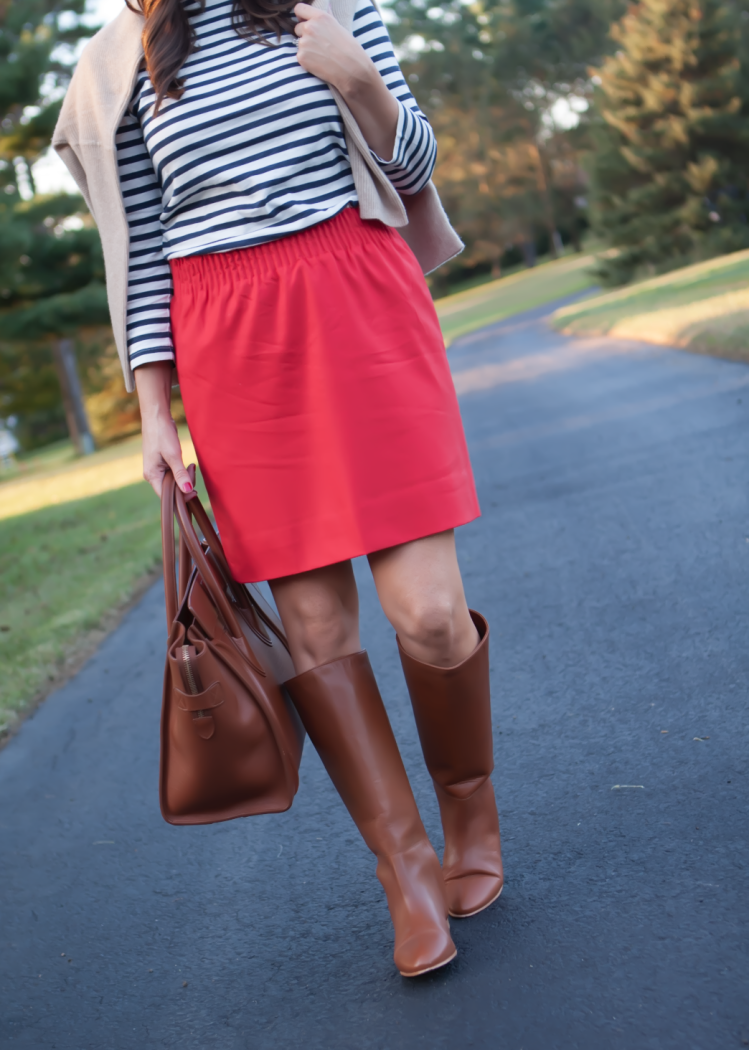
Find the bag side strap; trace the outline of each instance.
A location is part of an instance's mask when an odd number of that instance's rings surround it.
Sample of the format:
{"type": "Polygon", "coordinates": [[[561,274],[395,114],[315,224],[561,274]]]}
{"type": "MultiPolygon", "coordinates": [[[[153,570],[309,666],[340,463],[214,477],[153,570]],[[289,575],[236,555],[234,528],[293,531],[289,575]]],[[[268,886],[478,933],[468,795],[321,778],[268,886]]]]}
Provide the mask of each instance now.
{"type": "MultiPolygon", "coordinates": [[[[226,593],[217,577],[216,569],[212,568],[201,546],[192,521],[193,516],[202,524],[202,520],[209,521],[197,495],[186,501],[180,490],[175,487],[174,492],[175,507],[181,535],[188,549],[193,562],[200,573],[204,585],[222,617],[227,628],[234,639],[244,644],[244,637],[226,593]]],[[[220,549],[220,541],[214,531],[215,543],[220,549]]]]}
{"type": "MultiPolygon", "coordinates": [[[[189,552],[180,529],[179,536],[178,566],[179,576],[178,598],[180,608],[184,599],[190,579],[192,568],[192,562],[189,552]]],[[[193,487],[195,487],[196,479],[196,468],[194,464],[190,464],[187,468],[193,487]]]]}
{"type": "Polygon", "coordinates": [[[195,519],[206,541],[211,555],[215,561],[216,566],[223,577],[226,585],[231,591],[238,606],[248,615],[252,622],[253,629],[264,641],[269,642],[269,636],[261,613],[249,592],[234,579],[219,537],[204,507],[194,499],[190,503],[190,511],[195,519]]]}
{"type": "Polygon", "coordinates": [[[175,482],[172,472],[168,471],[164,476],[162,483],[161,506],[162,553],[167,625],[170,631],[177,614],[178,608],[178,600],[176,580],[174,529],[174,516],[175,482]]]}

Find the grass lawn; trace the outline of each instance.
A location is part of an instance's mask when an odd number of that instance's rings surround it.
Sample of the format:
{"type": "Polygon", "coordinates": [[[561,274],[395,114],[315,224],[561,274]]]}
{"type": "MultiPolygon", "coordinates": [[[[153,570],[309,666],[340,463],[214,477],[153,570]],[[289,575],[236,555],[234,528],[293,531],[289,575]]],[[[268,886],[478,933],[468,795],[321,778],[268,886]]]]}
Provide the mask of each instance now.
{"type": "Polygon", "coordinates": [[[0,681],[0,724],[7,733],[23,709],[65,677],[102,638],[118,614],[154,574],[160,560],[159,504],[150,487],[142,482],[118,490],[0,521],[0,661],[3,671],[0,681]]]}
{"type": "Polygon", "coordinates": [[[607,335],[681,347],[695,351],[749,361],[749,251],[745,250],[697,264],[562,308],[553,315],[552,324],[567,334],[582,335],[607,335]]]}
{"type": "MultiPolygon", "coordinates": [[[[6,736],[26,708],[69,676],[115,624],[123,611],[159,573],[161,553],[159,503],[149,485],[142,481],[82,499],[50,506],[0,521],[0,736],[6,736]]],[[[201,497],[205,499],[203,485],[199,482],[201,497]]],[[[5,486],[0,485],[0,499],[5,486]]]]}
{"type": "MultiPolygon", "coordinates": [[[[121,488],[142,480],[141,438],[137,436],[83,458],[75,455],[71,442],[60,443],[49,452],[43,451],[20,461],[13,470],[0,473],[0,520],[13,517],[55,504],[61,504],[121,488]]],[[[179,430],[185,463],[196,461],[195,452],[187,429],[183,427],[179,430]]]]}
{"type": "Polygon", "coordinates": [[[515,314],[593,287],[594,280],[589,271],[595,259],[591,254],[575,254],[522,271],[437,300],[435,304],[447,345],[459,337],[479,328],[498,322],[515,314]]]}

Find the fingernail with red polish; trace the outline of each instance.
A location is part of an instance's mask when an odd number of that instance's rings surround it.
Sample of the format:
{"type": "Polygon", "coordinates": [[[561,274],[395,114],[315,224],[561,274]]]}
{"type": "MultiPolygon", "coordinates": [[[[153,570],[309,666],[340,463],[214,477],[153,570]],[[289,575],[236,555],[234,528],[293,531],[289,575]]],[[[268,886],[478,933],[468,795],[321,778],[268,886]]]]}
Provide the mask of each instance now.
{"type": "Polygon", "coordinates": [[[188,481],[184,485],[183,490],[186,494],[193,491],[193,487],[192,483],[188,481]]]}

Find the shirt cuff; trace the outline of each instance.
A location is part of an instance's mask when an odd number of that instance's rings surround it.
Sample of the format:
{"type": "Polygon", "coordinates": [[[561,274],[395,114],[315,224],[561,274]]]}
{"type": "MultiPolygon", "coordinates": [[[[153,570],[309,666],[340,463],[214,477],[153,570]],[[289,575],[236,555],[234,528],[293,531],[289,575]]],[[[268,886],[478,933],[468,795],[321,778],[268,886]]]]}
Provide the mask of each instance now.
{"type": "Polygon", "coordinates": [[[406,195],[418,193],[428,182],[433,170],[436,154],[434,135],[427,121],[408,107],[400,100],[396,98],[399,108],[399,113],[392,159],[387,161],[378,156],[374,151],[370,150],[371,155],[399,192],[406,195]]]}
{"type": "Polygon", "coordinates": [[[174,351],[166,349],[155,349],[151,351],[143,350],[134,355],[130,355],[129,360],[131,369],[134,371],[141,366],[163,361],[170,362],[174,365],[176,362],[174,351]]]}

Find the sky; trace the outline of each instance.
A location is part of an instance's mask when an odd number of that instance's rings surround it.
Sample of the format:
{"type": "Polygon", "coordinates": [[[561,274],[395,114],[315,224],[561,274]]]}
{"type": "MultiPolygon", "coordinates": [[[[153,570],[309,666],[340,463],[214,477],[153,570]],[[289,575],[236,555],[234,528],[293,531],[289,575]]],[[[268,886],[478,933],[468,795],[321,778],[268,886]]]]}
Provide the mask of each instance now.
{"type": "Polygon", "coordinates": [[[87,7],[91,12],[95,20],[101,24],[105,24],[112,20],[120,11],[124,5],[124,0],[90,0],[87,7]]]}

